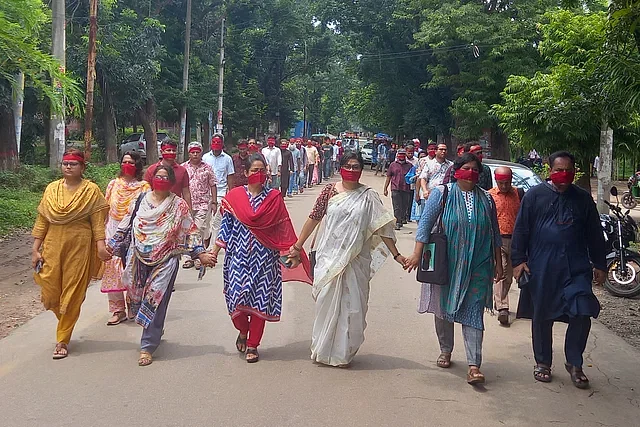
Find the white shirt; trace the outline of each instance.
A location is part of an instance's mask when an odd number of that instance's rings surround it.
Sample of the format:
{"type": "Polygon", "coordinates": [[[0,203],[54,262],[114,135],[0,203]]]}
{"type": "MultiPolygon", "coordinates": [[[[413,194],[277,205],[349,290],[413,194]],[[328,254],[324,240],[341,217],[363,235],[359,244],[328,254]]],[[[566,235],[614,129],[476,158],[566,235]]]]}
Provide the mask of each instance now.
{"type": "Polygon", "coordinates": [[[336,145],[334,145],[333,148],[333,154],[332,159],[333,161],[337,161],[337,157],[339,152],[339,147],[336,145]]]}
{"type": "Polygon", "coordinates": [[[421,179],[427,181],[428,188],[432,189],[438,185],[441,185],[443,180],[446,172],[454,163],[446,159],[442,163],[438,162],[437,158],[433,159],[427,161],[419,177],[421,179]]]}
{"type": "Polygon", "coordinates": [[[228,175],[233,175],[235,171],[232,158],[223,151],[219,156],[215,156],[212,151],[210,151],[203,155],[202,160],[212,168],[216,177],[217,183],[217,193],[218,203],[226,195],[228,183],[227,179],[228,175]]]}
{"type": "Polygon", "coordinates": [[[600,160],[599,156],[596,156],[596,158],[594,160],[593,166],[595,170],[599,172],[600,168],[600,160]]]}
{"type": "Polygon", "coordinates": [[[262,153],[266,160],[270,170],[270,175],[277,175],[278,169],[282,164],[282,159],[281,152],[280,148],[272,147],[274,148],[266,147],[262,149],[262,153]]]}

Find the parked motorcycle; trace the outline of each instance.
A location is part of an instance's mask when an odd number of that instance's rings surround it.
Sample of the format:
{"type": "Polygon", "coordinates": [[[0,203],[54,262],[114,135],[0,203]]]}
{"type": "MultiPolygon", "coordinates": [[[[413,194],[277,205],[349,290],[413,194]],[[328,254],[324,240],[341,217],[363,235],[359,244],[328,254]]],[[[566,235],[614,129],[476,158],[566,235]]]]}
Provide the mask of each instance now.
{"type": "Polygon", "coordinates": [[[634,197],[632,187],[637,186],[640,179],[640,174],[636,173],[630,177],[627,183],[627,186],[629,190],[624,193],[621,199],[622,206],[628,209],[634,209],[637,205],[640,197],[634,197]]]}
{"type": "MultiPolygon", "coordinates": [[[[604,283],[605,290],[616,296],[629,298],[640,295],[640,254],[628,248],[631,242],[635,242],[638,226],[636,222],[629,214],[629,210],[623,213],[622,209],[617,205],[607,202],[613,215],[600,214],[600,218],[603,229],[607,251],[607,278],[604,283]]],[[[617,200],[618,192],[616,187],[611,187],[611,193],[617,200]]]]}

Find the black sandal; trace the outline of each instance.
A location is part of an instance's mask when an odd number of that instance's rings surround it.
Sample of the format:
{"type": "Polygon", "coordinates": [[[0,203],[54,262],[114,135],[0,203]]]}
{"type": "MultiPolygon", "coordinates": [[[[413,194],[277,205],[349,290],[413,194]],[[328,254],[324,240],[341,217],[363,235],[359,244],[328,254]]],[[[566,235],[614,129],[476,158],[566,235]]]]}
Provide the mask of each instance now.
{"type": "Polygon", "coordinates": [[[570,373],[572,384],[573,382],[574,386],[580,389],[586,389],[590,387],[589,380],[585,375],[581,367],[577,367],[572,365],[568,363],[565,363],[565,367],[568,373],[570,373]]]}
{"type": "Polygon", "coordinates": [[[534,369],[533,373],[535,380],[545,383],[549,383],[552,379],[551,374],[551,370],[549,367],[542,365],[537,364],[534,369]]]}
{"type": "Polygon", "coordinates": [[[259,361],[259,354],[256,348],[247,348],[246,353],[246,361],[249,363],[255,363],[259,361]],[[256,357],[253,357],[249,358],[250,355],[256,357]]]}
{"type": "Polygon", "coordinates": [[[241,335],[242,334],[239,334],[236,341],[236,347],[239,353],[245,353],[246,349],[246,347],[247,337],[242,338],[241,335]]]}

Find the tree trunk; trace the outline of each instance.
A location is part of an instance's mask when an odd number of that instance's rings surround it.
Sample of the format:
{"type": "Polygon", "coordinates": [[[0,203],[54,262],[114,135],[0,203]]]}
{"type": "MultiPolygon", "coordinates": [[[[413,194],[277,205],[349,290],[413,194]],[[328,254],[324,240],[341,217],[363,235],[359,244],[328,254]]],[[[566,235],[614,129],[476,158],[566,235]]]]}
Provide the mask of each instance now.
{"type": "Polygon", "coordinates": [[[601,124],[600,147],[600,170],[598,174],[597,205],[599,213],[608,213],[609,209],[605,202],[609,202],[609,192],[611,185],[611,171],[613,159],[613,130],[609,126],[608,119],[603,119],[601,124]]]}
{"type": "Polygon", "coordinates": [[[496,126],[492,128],[492,141],[491,146],[492,158],[500,160],[511,161],[511,156],[508,136],[498,127],[496,126]]]}
{"type": "Polygon", "coordinates": [[[17,147],[14,116],[11,108],[0,105],[0,171],[15,170],[19,165],[19,157],[17,147]]]}
{"type": "Polygon", "coordinates": [[[152,164],[157,163],[159,159],[157,147],[156,122],[156,107],[154,98],[148,98],[143,107],[138,109],[138,113],[142,127],[143,125],[146,144],[146,158],[147,164],[152,164]]]}
{"type": "Polygon", "coordinates": [[[113,101],[108,82],[100,69],[97,70],[99,83],[103,101],[102,110],[102,117],[106,154],[106,159],[107,163],[113,163],[118,161],[117,132],[117,125],[115,111],[113,101]]]}

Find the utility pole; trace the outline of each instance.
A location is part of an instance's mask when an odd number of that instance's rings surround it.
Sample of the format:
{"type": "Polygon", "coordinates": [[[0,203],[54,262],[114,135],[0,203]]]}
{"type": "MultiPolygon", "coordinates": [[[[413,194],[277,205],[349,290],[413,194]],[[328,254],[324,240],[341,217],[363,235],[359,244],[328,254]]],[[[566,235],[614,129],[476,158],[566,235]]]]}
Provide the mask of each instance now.
{"type": "MultiPolygon", "coordinates": [[[[306,140],[307,134],[307,107],[306,102],[307,104],[308,90],[307,85],[305,85],[305,88],[303,104],[303,123],[302,138],[306,140]]],[[[304,43],[305,51],[305,73],[308,73],[308,69],[307,44],[306,39],[304,43]]]]}
{"type": "Polygon", "coordinates": [[[223,99],[224,77],[225,47],[224,49],[225,20],[226,18],[222,18],[221,31],[220,53],[219,72],[219,85],[218,104],[218,108],[216,129],[216,133],[222,134],[223,130],[223,99]]]}
{"type": "Polygon", "coordinates": [[[92,129],[94,105],[94,91],[96,72],[95,73],[96,55],[97,17],[98,7],[98,0],[90,0],[89,21],[90,19],[88,46],[87,75],[86,98],[86,104],[84,130],[85,158],[90,161],[91,155],[92,129]]]}
{"type": "MultiPolygon", "coordinates": [[[[59,62],[60,71],[64,72],[66,67],[65,50],[66,41],[65,40],[65,0],[52,0],[52,54],[59,62]]],[[[50,152],[49,165],[51,169],[58,169],[62,161],[62,156],[65,150],[65,131],[64,108],[64,102],[62,102],[62,109],[59,113],[52,109],[49,132],[51,145],[50,152]]],[[[63,97],[62,84],[58,80],[53,82],[55,94],[63,97]]]]}
{"type": "MultiPolygon", "coordinates": [[[[185,96],[188,89],[189,74],[190,52],[191,19],[192,11],[192,0],[187,0],[186,24],[184,53],[183,76],[183,92],[185,96]]],[[[181,110],[180,141],[180,147],[182,148],[179,152],[181,162],[186,150],[187,144],[186,137],[187,115],[187,108],[185,103],[181,110]]]]}

